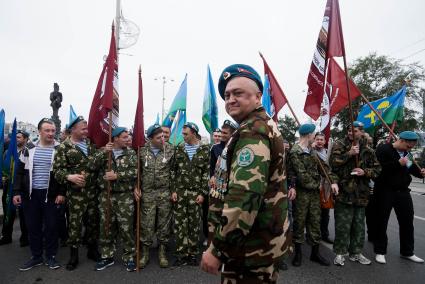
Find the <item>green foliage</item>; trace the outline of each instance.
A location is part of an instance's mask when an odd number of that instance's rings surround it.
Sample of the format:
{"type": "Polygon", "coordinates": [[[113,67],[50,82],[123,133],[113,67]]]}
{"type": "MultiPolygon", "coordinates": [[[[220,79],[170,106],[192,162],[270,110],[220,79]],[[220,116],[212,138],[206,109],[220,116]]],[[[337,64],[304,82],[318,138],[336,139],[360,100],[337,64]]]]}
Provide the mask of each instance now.
{"type": "MultiPolygon", "coordinates": [[[[408,89],[405,104],[404,121],[395,128],[396,132],[407,130],[420,129],[422,125],[419,115],[418,108],[413,106],[422,106],[422,94],[425,90],[420,86],[425,80],[425,68],[418,63],[404,64],[401,60],[397,60],[386,56],[380,56],[375,53],[372,53],[367,56],[356,59],[349,69],[349,74],[362,93],[370,102],[378,99],[392,95],[402,87],[407,77],[411,80],[408,89]]],[[[345,137],[350,120],[348,107],[335,116],[333,122],[333,128],[331,131],[333,138],[341,138],[345,137]]],[[[359,109],[364,103],[361,98],[357,98],[352,102],[354,115],[355,120],[359,109]]],[[[387,131],[383,126],[378,126],[375,132],[374,139],[376,141],[386,135],[387,131]]]]}
{"type": "Polygon", "coordinates": [[[292,145],[295,143],[296,139],[295,134],[298,129],[297,123],[296,123],[295,119],[285,114],[286,115],[282,118],[281,116],[278,120],[278,127],[284,139],[286,140],[292,145]]]}

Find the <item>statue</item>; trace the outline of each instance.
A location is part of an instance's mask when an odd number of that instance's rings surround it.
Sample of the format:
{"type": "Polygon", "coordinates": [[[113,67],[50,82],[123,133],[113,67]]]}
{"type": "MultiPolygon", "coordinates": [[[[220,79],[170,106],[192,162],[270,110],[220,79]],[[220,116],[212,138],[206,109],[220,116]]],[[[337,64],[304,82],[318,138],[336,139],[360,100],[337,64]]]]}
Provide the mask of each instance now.
{"type": "Polygon", "coordinates": [[[54,83],[54,91],[50,93],[50,98],[51,104],[50,104],[53,110],[53,114],[51,118],[55,123],[56,127],[56,138],[58,139],[60,135],[61,126],[61,122],[58,115],[58,111],[61,106],[61,104],[63,97],[61,92],[59,92],[59,85],[56,83],[54,83]]]}

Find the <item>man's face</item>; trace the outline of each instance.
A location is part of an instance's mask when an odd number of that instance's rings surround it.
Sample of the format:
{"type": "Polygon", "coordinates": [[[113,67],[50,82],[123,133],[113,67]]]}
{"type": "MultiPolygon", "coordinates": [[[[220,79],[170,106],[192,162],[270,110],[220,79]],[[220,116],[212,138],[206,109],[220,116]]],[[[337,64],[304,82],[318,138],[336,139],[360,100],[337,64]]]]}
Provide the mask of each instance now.
{"type": "MultiPolygon", "coordinates": [[[[355,141],[359,141],[363,135],[363,131],[356,127],[354,129],[354,139],[355,141]]],[[[352,129],[350,126],[348,130],[348,135],[349,139],[353,141],[352,129]]]]}
{"type": "Polygon", "coordinates": [[[229,140],[233,133],[233,130],[231,128],[225,127],[226,128],[222,128],[221,137],[221,141],[223,142],[227,142],[229,140]]]}
{"type": "Polygon", "coordinates": [[[417,142],[418,141],[414,141],[408,140],[400,139],[400,149],[398,150],[405,151],[409,151],[414,148],[417,142]]]}
{"type": "Polygon", "coordinates": [[[126,148],[129,139],[129,135],[127,131],[124,131],[119,135],[115,137],[114,138],[114,146],[118,148],[126,148]]]}
{"type": "Polygon", "coordinates": [[[54,143],[54,140],[56,129],[55,125],[51,123],[49,123],[44,122],[41,126],[39,132],[39,136],[41,141],[46,144],[50,144],[54,143]]]}
{"type": "Polygon", "coordinates": [[[132,135],[128,134],[127,146],[126,144],[127,147],[132,147],[132,135]]]}
{"type": "Polygon", "coordinates": [[[237,77],[230,80],[226,87],[224,96],[225,100],[225,105],[226,111],[233,119],[239,123],[243,121],[249,113],[250,113],[261,104],[261,93],[258,87],[255,82],[250,79],[243,77],[237,77]]]}
{"type": "Polygon", "coordinates": [[[151,141],[152,145],[156,148],[161,148],[163,145],[163,140],[164,142],[163,136],[163,132],[159,132],[161,133],[158,133],[152,136],[151,141]]]}
{"type": "Polygon", "coordinates": [[[18,133],[16,136],[17,141],[17,145],[18,147],[22,147],[26,144],[28,139],[26,138],[25,137],[22,133],[18,133]]]}
{"type": "Polygon", "coordinates": [[[191,144],[196,138],[196,136],[189,127],[184,127],[182,131],[182,133],[185,143],[191,144]]]}
{"type": "Polygon", "coordinates": [[[215,131],[217,132],[213,132],[213,138],[214,144],[216,144],[220,143],[221,139],[221,132],[215,131]]]}
{"type": "Polygon", "coordinates": [[[315,144],[315,147],[319,150],[323,149],[325,144],[325,137],[321,135],[317,135],[314,140],[315,144]]]}
{"type": "Polygon", "coordinates": [[[162,127],[164,140],[166,142],[168,142],[170,137],[170,128],[166,127],[162,127]]]}
{"type": "Polygon", "coordinates": [[[88,135],[88,129],[87,122],[85,121],[81,121],[74,125],[71,130],[71,134],[73,137],[74,138],[79,140],[83,139],[86,139],[88,135]]]}

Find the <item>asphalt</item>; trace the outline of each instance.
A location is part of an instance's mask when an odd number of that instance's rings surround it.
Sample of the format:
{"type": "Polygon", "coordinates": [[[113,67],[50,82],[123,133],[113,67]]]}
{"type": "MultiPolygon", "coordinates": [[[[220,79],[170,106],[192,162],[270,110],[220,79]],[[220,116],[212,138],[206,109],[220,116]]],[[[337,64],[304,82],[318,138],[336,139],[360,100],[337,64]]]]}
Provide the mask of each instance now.
{"type": "MultiPolygon", "coordinates": [[[[101,272],[94,271],[94,262],[85,258],[85,249],[80,251],[80,265],[77,270],[70,272],[63,268],[53,271],[44,266],[34,268],[26,272],[21,272],[17,269],[30,257],[29,248],[20,248],[18,240],[20,235],[18,222],[15,222],[15,227],[12,244],[0,247],[0,283],[102,283],[170,283],[174,284],[181,283],[219,283],[220,278],[203,272],[197,267],[186,266],[177,268],[173,267],[164,269],[159,268],[156,250],[151,248],[151,262],[147,267],[139,272],[127,273],[118,256],[115,265],[101,272]]],[[[353,263],[347,260],[344,268],[333,265],[329,267],[324,267],[309,261],[310,248],[307,244],[303,246],[303,265],[297,269],[289,264],[292,257],[287,258],[289,269],[280,273],[279,283],[425,283],[425,265],[413,263],[399,257],[398,225],[395,215],[391,215],[388,230],[389,243],[386,266],[373,261],[371,265],[362,265],[358,263],[353,263]]],[[[420,180],[415,180],[411,185],[412,195],[415,211],[415,254],[425,259],[425,184],[420,180]]],[[[68,248],[60,248],[57,258],[63,265],[67,262],[69,254],[68,248]]],[[[372,243],[365,241],[363,254],[371,259],[374,258],[372,243]]],[[[322,243],[321,250],[328,259],[332,260],[334,256],[330,245],[322,243]]],[[[331,219],[329,227],[331,235],[333,237],[333,215],[331,211],[331,219]]]]}

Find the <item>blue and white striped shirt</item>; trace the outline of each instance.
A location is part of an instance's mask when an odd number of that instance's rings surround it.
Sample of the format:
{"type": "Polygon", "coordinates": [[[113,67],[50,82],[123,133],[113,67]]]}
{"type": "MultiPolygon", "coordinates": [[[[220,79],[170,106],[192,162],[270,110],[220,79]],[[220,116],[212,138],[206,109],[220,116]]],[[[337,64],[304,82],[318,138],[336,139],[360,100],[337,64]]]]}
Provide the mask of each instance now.
{"type": "Polygon", "coordinates": [[[188,155],[190,160],[192,160],[192,159],[200,145],[198,144],[194,145],[190,145],[186,143],[185,144],[185,150],[188,155]]]}
{"type": "Polygon", "coordinates": [[[35,149],[33,161],[33,168],[32,189],[47,189],[49,181],[50,174],[50,170],[52,165],[52,156],[54,151],[54,147],[45,147],[37,146],[35,149]]]}
{"type": "Polygon", "coordinates": [[[81,151],[86,155],[84,156],[88,156],[88,148],[87,144],[85,140],[81,141],[76,143],[76,144],[81,151]]]}

